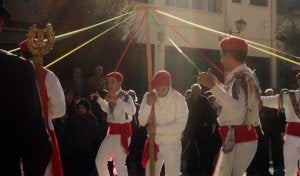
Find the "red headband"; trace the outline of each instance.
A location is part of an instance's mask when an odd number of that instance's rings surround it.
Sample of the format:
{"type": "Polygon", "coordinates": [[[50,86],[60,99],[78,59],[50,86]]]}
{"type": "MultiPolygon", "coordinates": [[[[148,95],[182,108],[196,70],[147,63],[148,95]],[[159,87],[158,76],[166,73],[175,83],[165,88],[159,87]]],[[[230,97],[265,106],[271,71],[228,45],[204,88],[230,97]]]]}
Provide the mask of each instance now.
{"type": "Polygon", "coordinates": [[[19,47],[21,52],[25,52],[28,51],[27,42],[27,40],[25,40],[19,43],[19,47]]]}
{"type": "Polygon", "coordinates": [[[238,50],[246,52],[248,51],[248,45],[245,40],[239,38],[233,37],[228,37],[230,38],[226,38],[221,41],[219,45],[222,50],[238,50]]]}
{"type": "Polygon", "coordinates": [[[122,82],[124,78],[123,79],[123,75],[119,72],[112,72],[108,74],[107,73],[106,78],[112,77],[116,79],[118,79],[116,80],[120,82],[121,81],[122,82]]]}
{"type": "Polygon", "coordinates": [[[157,72],[156,72],[153,77],[151,81],[151,87],[155,89],[165,85],[168,86],[170,86],[171,81],[171,77],[170,73],[164,70],[162,70],[157,72]]]}

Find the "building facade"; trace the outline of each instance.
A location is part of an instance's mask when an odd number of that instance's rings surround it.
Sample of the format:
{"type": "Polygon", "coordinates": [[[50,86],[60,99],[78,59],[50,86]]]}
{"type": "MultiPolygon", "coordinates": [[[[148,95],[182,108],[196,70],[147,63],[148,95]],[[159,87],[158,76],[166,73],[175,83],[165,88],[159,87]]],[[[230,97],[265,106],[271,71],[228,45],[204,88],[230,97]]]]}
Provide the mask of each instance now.
{"type": "MultiPolygon", "coordinates": [[[[196,24],[222,32],[240,37],[269,47],[276,48],[276,43],[277,23],[276,2],[272,0],[180,0],[135,0],[138,5],[148,4],[155,5],[156,9],[196,24]],[[241,19],[246,23],[245,28],[238,33],[235,22],[241,19]]],[[[155,22],[150,18],[151,43],[153,46],[154,70],[167,69],[174,75],[174,84],[182,91],[195,81],[193,78],[197,72],[174,47],[169,40],[170,37],[190,58],[202,71],[206,71],[209,66],[216,73],[221,79],[222,77],[212,65],[207,62],[207,58],[219,67],[221,67],[219,59],[219,48],[218,44],[220,40],[226,36],[214,33],[208,30],[204,30],[199,28],[165,16],[163,21],[155,12],[150,16],[155,16],[157,21],[155,22]],[[177,34],[179,33],[186,39],[184,40],[177,34]],[[157,27],[157,22],[162,27],[157,27]],[[186,85],[178,85],[183,83],[184,81],[186,85]],[[174,28],[178,32],[174,32],[174,28]]],[[[249,52],[248,64],[253,69],[255,69],[264,89],[270,87],[276,88],[277,84],[277,71],[276,73],[277,61],[272,56],[256,50],[250,47],[249,52]]],[[[145,42],[144,38],[139,42],[145,42]]]]}

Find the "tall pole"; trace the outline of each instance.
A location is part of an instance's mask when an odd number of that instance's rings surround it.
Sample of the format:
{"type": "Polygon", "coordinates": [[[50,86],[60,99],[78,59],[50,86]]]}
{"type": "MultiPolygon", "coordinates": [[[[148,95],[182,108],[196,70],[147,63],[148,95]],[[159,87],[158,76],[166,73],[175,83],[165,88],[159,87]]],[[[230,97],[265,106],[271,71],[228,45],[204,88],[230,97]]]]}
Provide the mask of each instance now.
{"type": "MultiPolygon", "coordinates": [[[[157,6],[150,5],[146,5],[144,6],[139,6],[138,5],[137,10],[144,10],[145,16],[145,20],[146,40],[146,49],[147,63],[148,83],[148,92],[150,93],[154,92],[153,91],[151,87],[151,81],[153,73],[152,53],[151,51],[150,32],[149,21],[148,14],[148,10],[151,9],[155,9],[156,7],[157,6]]],[[[151,134],[149,134],[149,146],[150,162],[150,176],[155,176],[155,133],[151,134]]],[[[155,120],[154,105],[152,105],[150,115],[149,113],[148,124],[151,125],[155,125],[156,121],[155,120]]]]}
{"type": "MultiPolygon", "coordinates": [[[[153,71],[152,55],[151,51],[150,34],[149,22],[148,15],[148,8],[145,8],[145,16],[146,34],[146,48],[147,58],[148,76],[148,89],[149,93],[152,92],[150,81],[152,79],[153,71]]],[[[155,151],[154,153],[155,147],[155,134],[149,134],[149,140],[150,166],[150,176],[155,176],[155,151]]],[[[148,121],[149,125],[151,125],[155,124],[155,118],[154,109],[154,105],[152,105],[151,110],[148,121]]]]}
{"type": "MultiPolygon", "coordinates": [[[[277,60],[275,56],[271,56],[270,66],[270,70],[271,86],[272,87],[276,88],[277,86],[277,60]]],[[[271,25],[270,38],[270,47],[274,48],[274,29],[276,29],[274,15],[274,5],[273,0],[269,0],[270,4],[270,21],[271,25]]]]}

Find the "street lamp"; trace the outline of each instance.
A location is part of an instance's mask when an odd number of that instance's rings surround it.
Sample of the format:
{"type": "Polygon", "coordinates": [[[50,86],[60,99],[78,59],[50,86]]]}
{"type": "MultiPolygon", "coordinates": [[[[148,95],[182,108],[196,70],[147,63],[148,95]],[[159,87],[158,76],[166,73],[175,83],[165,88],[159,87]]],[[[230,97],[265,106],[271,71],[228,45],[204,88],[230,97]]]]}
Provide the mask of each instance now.
{"type": "Polygon", "coordinates": [[[240,34],[241,31],[244,30],[245,26],[247,25],[246,20],[245,22],[242,18],[240,19],[236,21],[235,20],[236,30],[238,31],[231,31],[233,30],[229,29],[229,34],[231,34],[235,33],[240,34]]]}

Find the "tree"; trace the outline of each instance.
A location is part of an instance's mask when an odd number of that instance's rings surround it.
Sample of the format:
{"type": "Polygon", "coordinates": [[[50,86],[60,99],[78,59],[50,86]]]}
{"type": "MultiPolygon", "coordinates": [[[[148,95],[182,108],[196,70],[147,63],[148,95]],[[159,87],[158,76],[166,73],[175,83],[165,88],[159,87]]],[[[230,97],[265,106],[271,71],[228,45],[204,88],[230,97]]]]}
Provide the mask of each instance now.
{"type": "MultiPolygon", "coordinates": [[[[300,51],[298,48],[300,45],[300,25],[299,14],[294,12],[298,9],[294,7],[294,4],[292,4],[288,1],[278,0],[278,12],[279,17],[278,26],[279,31],[281,31],[282,35],[280,38],[284,40],[285,44],[285,46],[284,50],[288,53],[296,56],[300,56],[300,51]]],[[[297,70],[293,69],[294,66],[295,65],[284,61],[279,61],[278,68],[279,76],[279,83],[281,88],[285,87],[290,88],[294,88],[295,84],[292,83],[296,81],[295,80],[294,77],[297,70]]],[[[300,58],[293,58],[288,56],[289,59],[293,59],[298,62],[300,58]]],[[[299,3],[299,1],[295,1],[295,3],[299,3]]]]}
{"type": "MultiPolygon", "coordinates": [[[[129,1],[125,0],[60,0],[53,3],[54,1],[44,0],[45,4],[41,3],[43,6],[39,12],[38,23],[44,24],[50,21],[52,23],[57,34],[61,34],[101,22],[128,12],[133,10],[134,6],[129,1]]],[[[104,67],[104,72],[106,73],[114,70],[118,61],[127,45],[129,38],[135,29],[139,19],[133,18],[132,20],[119,26],[91,43],[70,55],[50,68],[52,70],[62,79],[67,77],[66,73],[70,73],[73,66],[78,65],[83,69],[83,73],[86,78],[92,74],[95,66],[99,64],[104,67]]],[[[131,46],[127,52],[119,69],[125,76],[125,88],[135,89],[138,95],[139,95],[147,89],[147,72],[145,45],[133,42],[131,46]]],[[[87,32],[69,38],[62,41],[56,42],[56,46],[51,54],[47,56],[44,63],[47,64],[62,55],[93,37],[104,31],[120,21],[122,19],[105,24],[87,32]]]]}

